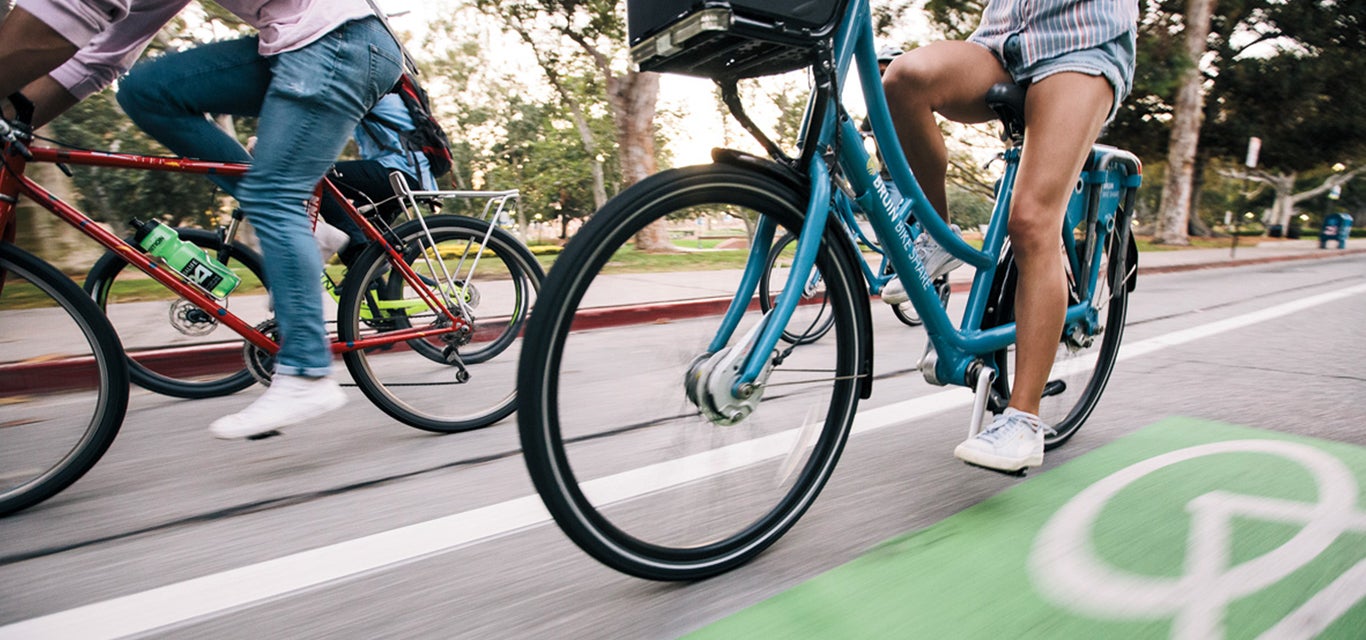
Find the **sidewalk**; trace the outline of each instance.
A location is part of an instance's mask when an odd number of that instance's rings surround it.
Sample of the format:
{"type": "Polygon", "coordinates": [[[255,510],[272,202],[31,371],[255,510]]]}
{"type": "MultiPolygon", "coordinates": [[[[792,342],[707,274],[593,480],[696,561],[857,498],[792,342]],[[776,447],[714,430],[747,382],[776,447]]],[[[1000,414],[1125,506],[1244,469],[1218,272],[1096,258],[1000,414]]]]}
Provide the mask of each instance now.
{"type": "MultiPolygon", "coordinates": [[[[1211,268],[1239,267],[1281,261],[1335,257],[1366,252],[1366,246],[1349,248],[1345,250],[1329,249],[1319,250],[1317,240],[1304,239],[1300,240],[1262,240],[1255,246],[1240,244],[1232,258],[1228,248],[1206,249],[1181,249],[1141,252],[1139,258],[1139,275],[1211,268]]],[[[592,292],[600,295],[586,299],[584,307],[600,307],[613,306],[625,301],[649,300],[661,303],[733,296],[734,271],[649,273],[599,276],[612,282],[612,287],[595,287],[592,292]]],[[[950,274],[950,282],[955,290],[966,290],[975,275],[974,269],[960,268],[950,274]]]]}
{"type": "MultiPolygon", "coordinates": [[[[597,310],[580,314],[591,318],[592,327],[663,321],[722,312],[732,294],[738,270],[603,275],[598,279],[610,286],[595,286],[583,305],[597,310]]],[[[1263,240],[1254,246],[1240,245],[1232,258],[1228,248],[1145,251],[1139,255],[1139,275],[1199,269],[1247,266],[1271,262],[1334,257],[1366,253],[1366,247],[1320,250],[1315,239],[1296,240],[1263,240]]],[[[167,336],[167,302],[146,302],[121,305],[109,310],[110,317],[117,317],[125,348],[132,352],[159,349],[161,358],[201,361],[215,357],[240,364],[241,339],[221,327],[213,333],[214,344],[151,344],[150,335],[161,341],[167,336]],[[147,336],[139,335],[138,327],[148,327],[147,336]]],[[[24,366],[27,370],[61,349],[42,342],[49,315],[63,313],[57,309],[36,309],[5,313],[6,333],[24,337],[6,344],[0,367],[24,366]]],[[[265,296],[241,296],[232,298],[232,310],[249,319],[251,309],[265,308],[265,296]]],[[[975,271],[962,267],[951,274],[950,281],[956,291],[966,291],[975,271]]],[[[499,282],[489,282],[480,287],[483,296],[498,296],[499,282]]]]}

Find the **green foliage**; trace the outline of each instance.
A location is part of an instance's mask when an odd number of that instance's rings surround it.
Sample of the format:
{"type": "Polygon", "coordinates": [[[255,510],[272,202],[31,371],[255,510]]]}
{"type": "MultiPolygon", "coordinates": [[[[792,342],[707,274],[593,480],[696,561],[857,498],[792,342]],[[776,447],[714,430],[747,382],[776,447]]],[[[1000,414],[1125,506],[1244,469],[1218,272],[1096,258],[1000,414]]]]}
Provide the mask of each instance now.
{"type": "Polygon", "coordinates": [[[989,224],[994,204],[992,200],[979,193],[952,184],[948,184],[947,191],[949,209],[952,213],[952,221],[964,229],[976,229],[978,225],[989,224]]]}
{"type": "Polygon", "coordinates": [[[942,29],[946,38],[958,40],[964,39],[979,25],[982,12],[988,2],[984,0],[927,0],[925,8],[933,23],[942,29]]]}
{"type": "MultiPolygon", "coordinates": [[[[107,168],[72,167],[74,183],[78,193],[76,205],[97,221],[122,223],[133,217],[159,219],[172,225],[211,226],[215,217],[215,187],[201,176],[195,175],[107,168]]],[[[114,103],[112,92],[106,91],[80,103],[50,124],[51,135],[60,142],[80,148],[139,154],[168,155],[167,151],[132,124],[114,103]]]]}
{"type": "Polygon", "coordinates": [[[1366,154],[1366,117],[1352,92],[1342,89],[1366,84],[1366,61],[1360,54],[1366,47],[1366,0],[1343,0],[1337,1],[1246,3],[1255,7],[1241,22],[1255,28],[1268,43],[1275,42],[1275,51],[1268,56],[1241,54],[1247,49],[1234,38],[1219,39],[1215,51],[1222,65],[1213,85],[1202,142],[1213,155],[1240,158],[1251,135],[1263,138],[1261,166],[1278,171],[1303,171],[1366,154]]]}

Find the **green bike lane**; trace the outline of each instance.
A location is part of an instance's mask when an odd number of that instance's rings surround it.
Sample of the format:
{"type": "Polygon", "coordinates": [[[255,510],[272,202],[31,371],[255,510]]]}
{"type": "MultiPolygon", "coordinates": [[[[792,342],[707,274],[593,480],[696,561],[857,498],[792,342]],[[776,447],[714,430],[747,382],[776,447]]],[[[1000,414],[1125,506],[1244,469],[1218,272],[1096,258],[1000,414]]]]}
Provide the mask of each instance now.
{"type": "Polygon", "coordinates": [[[1171,417],[1027,480],[1008,490],[925,529],[886,541],[860,558],[694,633],[694,638],[1102,638],[1366,638],[1366,448],[1203,420],[1171,417]]]}

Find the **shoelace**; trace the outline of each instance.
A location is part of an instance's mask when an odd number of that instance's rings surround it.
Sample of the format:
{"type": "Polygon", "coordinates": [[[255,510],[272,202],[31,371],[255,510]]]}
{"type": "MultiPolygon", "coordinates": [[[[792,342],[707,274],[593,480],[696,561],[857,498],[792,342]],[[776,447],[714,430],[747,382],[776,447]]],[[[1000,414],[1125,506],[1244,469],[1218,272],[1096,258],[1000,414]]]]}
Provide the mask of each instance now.
{"type": "Polygon", "coordinates": [[[1019,414],[1013,414],[1006,417],[1003,423],[993,427],[979,434],[979,438],[989,443],[994,444],[999,440],[1014,434],[1020,427],[1027,428],[1032,431],[1036,432],[1042,429],[1045,435],[1052,435],[1057,432],[1047,425],[1019,414]]]}

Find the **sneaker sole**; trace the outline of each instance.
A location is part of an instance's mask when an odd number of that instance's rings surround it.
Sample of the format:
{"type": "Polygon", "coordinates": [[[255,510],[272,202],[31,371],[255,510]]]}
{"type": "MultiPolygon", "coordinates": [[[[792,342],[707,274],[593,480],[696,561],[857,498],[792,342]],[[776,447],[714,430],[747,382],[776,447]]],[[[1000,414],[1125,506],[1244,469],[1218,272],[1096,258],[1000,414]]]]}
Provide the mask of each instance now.
{"type": "Polygon", "coordinates": [[[258,440],[281,435],[280,429],[307,421],[321,416],[341,408],[347,404],[348,400],[344,394],[340,394],[328,403],[326,407],[314,414],[271,424],[253,430],[249,433],[238,432],[222,433],[211,424],[210,433],[217,439],[230,441],[235,440],[258,440]]]}
{"type": "Polygon", "coordinates": [[[1022,460],[1003,457],[978,451],[960,445],[953,450],[955,457],[966,463],[991,470],[1014,474],[1023,472],[1026,468],[1042,466],[1043,455],[1031,456],[1022,460]]]}

